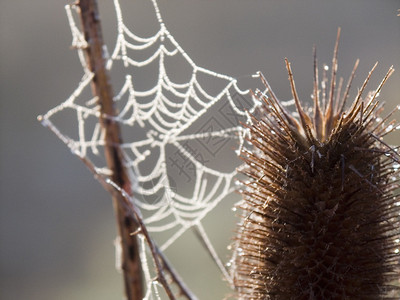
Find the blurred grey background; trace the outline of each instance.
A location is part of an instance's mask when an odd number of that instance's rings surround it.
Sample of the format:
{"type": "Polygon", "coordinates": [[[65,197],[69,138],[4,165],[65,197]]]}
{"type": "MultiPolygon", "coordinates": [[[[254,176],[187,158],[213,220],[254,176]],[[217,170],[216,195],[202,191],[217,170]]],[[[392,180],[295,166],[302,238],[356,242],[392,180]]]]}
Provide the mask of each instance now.
{"type": "MultiPolygon", "coordinates": [[[[0,298],[9,300],[20,299],[122,299],[122,280],[114,266],[114,248],[115,228],[112,207],[109,197],[77,158],[48,130],[41,126],[35,117],[65,100],[75,88],[82,74],[75,50],[70,50],[71,36],[64,10],[65,1],[4,1],[0,1],[0,173],[0,298]]],[[[160,9],[167,27],[179,43],[198,65],[247,81],[249,75],[260,69],[265,74],[278,96],[283,99],[291,98],[283,58],[288,57],[292,64],[297,87],[302,98],[308,100],[312,87],[312,45],[317,44],[319,62],[330,64],[337,28],[342,28],[339,52],[339,75],[347,78],[357,57],[361,59],[352,96],[376,60],[380,63],[369,87],[374,89],[392,63],[397,70],[380,94],[389,109],[400,103],[400,17],[396,17],[400,4],[400,0],[279,0],[168,0],[159,0],[160,9]]],[[[168,249],[167,254],[193,291],[202,299],[222,299],[229,291],[219,272],[193,235],[189,233],[177,241],[173,249],[168,249]]],[[[233,198],[224,201],[205,224],[217,249],[225,261],[230,257],[226,248],[234,231],[235,213],[230,210],[234,202],[233,198]]],[[[100,1],[100,12],[105,25],[105,40],[111,45],[115,39],[115,15],[110,1],[100,1]]],[[[149,0],[133,0],[132,11],[124,11],[125,16],[139,23],[153,17],[143,13],[147,9],[149,0]]],[[[399,133],[387,137],[390,143],[399,144],[399,133]]]]}

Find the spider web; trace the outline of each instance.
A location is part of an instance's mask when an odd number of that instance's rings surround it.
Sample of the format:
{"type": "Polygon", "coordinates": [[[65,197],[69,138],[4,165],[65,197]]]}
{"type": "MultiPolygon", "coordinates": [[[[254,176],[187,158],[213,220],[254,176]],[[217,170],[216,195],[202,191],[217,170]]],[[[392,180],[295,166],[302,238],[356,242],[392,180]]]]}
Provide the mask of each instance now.
{"type": "MultiPolygon", "coordinates": [[[[214,157],[229,140],[235,140],[235,145],[240,148],[243,144],[244,131],[239,124],[239,119],[245,120],[247,116],[246,110],[253,111],[257,104],[244,97],[250,91],[238,89],[236,79],[197,66],[175,40],[162,21],[156,1],[153,4],[160,29],[154,36],[143,38],[133,33],[124,23],[119,2],[114,0],[118,26],[118,35],[114,50],[106,65],[110,71],[116,62],[122,61],[126,70],[134,68],[133,72],[126,74],[124,84],[114,98],[119,107],[119,113],[115,118],[124,128],[129,127],[133,131],[138,127],[145,130],[143,135],[135,140],[125,141],[121,146],[126,157],[126,165],[131,172],[136,203],[142,210],[150,212],[145,219],[149,232],[162,232],[173,229],[174,233],[160,248],[165,249],[188,228],[199,223],[224,197],[233,191],[233,180],[236,173],[234,164],[224,172],[208,166],[209,158],[195,150],[193,141],[197,141],[214,157]],[[166,57],[181,56],[192,70],[187,82],[179,83],[172,81],[166,71],[165,63],[166,57]],[[134,85],[134,77],[145,67],[156,62],[158,68],[158,76],[154,86],[146,90],[141,90],[134,85]],[[236,126],[227,127],[214,116],[203,118],[206,112],[216,107],[218,102],[224,102],[222,113],[227,111],[233,115],[236,126]],[[193,189],[187,196],[180,193],[173,179],[168,174],[176,166],[177,174],[193,182],[193,189]],[[206,88],[200,83],[199,77],[217,79],[223,82],[224,86],[217,94],[208,93],[206,88]],[[156,45],[152,54],[144,60],[135,60],[129,52],[139,52],[156,45]],[[175,149],[173,153],[180,161],[169,160],[171,148],[175,149]],[[197,128],[197,124],[203,125],[201,129],[197,128]]],[[[65,6],[73,38],[72,44],[77,50],[84,74],[76,89],[68,99],[42,116],[45,123],[55,125],[52,120],[56,115],[69,110],[68,115],[72,110],[78,124],[75,138],[59,129],[59,133],[73,152],[84,157],[89,156],[96,165],[98,172],[107,175],[111,175],[103,160],[99,161],[104,143],[104,133],[97,122],[100,112],[95,98],[83,99],[84,91],[88,89],[93,76],[86,64],[83,52],[86,43],[82,33],[76,25],[71,6],[65,6]]]]}
{"type": "MultiPolygon", "coordinates": [[[[117,28],[117,38],[110,56],[104,48],[107,58],[107,69],[116,72],[123,80],[112,84],[117,90],[114,100],[119,112],[114,119],[120,123],[124,142],[121,146],[125,156],[126,166],[132,176],[134,203],[141,211],[148,230],[153,233],[163,233],[164,238],[159,249],[165,250],[189,228],[195,227],[225,276],[229,281],[229,276],[212,246],[201,222],[211,210],[235,189],[236,164],[232,163],[232,159],[240,150],[244,143],[246,132],[238,123],[250,121],[248,112],[254,112],[258,103],[249,94],[249,90],[239,90],[236,79],[198,66],[181,47],[167,29],[160,14],[156,0],[152,0],[159,30],[153,35],[143,38],[130,30],[124,21],[119,0],[114,0],[117,28]],[[185,67],[179,79],[174,79],[174,72],[168,72],[168,65],[173,70],[176,61],[185,67]],[[155,79],[144,81],[140,81],[141,77],[155,79]],[[227,149],[231,156],[225,154],[227,149]]],[[[84,73],[77,87],[68,99],[41,116],[43,124],[51,128],[70,148],[73,153],[91,160],[96,167],[96,171],[106,176],[111,175],[103,157],[104,133],[98,122],[100,112],[97,100],[91,96],[90,85],[93,75],[86,63],[83,50],[87,44],[75,20],[77,13],[74,6],[66,6],[66,11],[73,38],[72,45],[76,48],[84,73]],[[76,123],[71,125],[73,118],[76,123]]],[[[156,284],[151,282],[144,252],[141,259],[146,267],[148,287],[147,299],[159,298],[156,284]]]]}

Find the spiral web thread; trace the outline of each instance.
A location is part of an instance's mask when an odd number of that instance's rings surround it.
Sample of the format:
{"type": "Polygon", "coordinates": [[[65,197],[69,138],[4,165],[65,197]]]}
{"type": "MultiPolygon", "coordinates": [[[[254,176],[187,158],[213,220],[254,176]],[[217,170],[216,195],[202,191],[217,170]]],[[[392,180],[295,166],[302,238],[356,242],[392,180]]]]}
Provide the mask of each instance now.
{"type": "MultiPolygon", "coordinates": [[[[162,20],[156,0],[151,0],[160,29],[151,37],[139,37],[125,25],[119,1],[114,0],[117,25],[117,38],[111,57],[105,46],[104,54],[107,59],[107,69],[112,70],[117,63],[123,64],[125,72],[125,82],[114,98],[119,110],[118,116],[112,117],[123,126],[134,129],[139,128],[146,130],[145,137],[129,141],[123,136],[124,143],[120,146],[124,152],[127,167],[131,175],[133,184],[132,188],[135,204],[142,211],[145,223],[150,233],[169,232],[168,238],[162,243],[160,249],[165,250],[189,228],[195,227],[226,278],[230,281],[229,275],[216,253],[201,223],[202,219],[220,202],[233,191],[237,165],[232,164],[231,169],[222,171],[213,166],[206,165],[201,154],[194,150],[190,143],[201,140],[203,147],[213,143],[213,146],[224,145],[227,140],[234,140],[238,153],[244,142],[247,133],[239,124],[238,120],[249,123],[250,119],[248,112],[252,113],[258,104],[249,94],[249,90],[240,90],[234,78],[197,66],[169,32],[162,20]],[[192,170],[193,184],[191,193],[184,193],[177,189],[169,176],[168,151],[171,147],[176,150],[175,154],[182,158],[181,164],[192,170]],[[211,116],[202,130],[189,130],[197,126],[200,120],[219,103],[223,103],[235,117],[229,126],[211,126],[210,123],[217,120],[211,116]],[[167,74],[165,60],[177,56],[181,56],[192,71],[186,82],[174,82],[167,74]],[[153,63],[158,64],[158,78],[154,86],[147,90],[134,86],[135,77],[145,67],[153,63]],[[224,87],[215,94],[207,92],[207,88],[199,82],[199,76],[224,82],[224,87]],[[141,60],[133,58],[135,54],[154,48],[152,54],[141,60]],[[150,168],[148,160],[153,161],[150,168]]],[[[87,45],[82,32],[75,23],[76,7],[67,5],[66,11],[73,38],[72,45],[76,48],[84,73],[77,87],[67,100],[41,116],[42,123],[53,130],[56,134],[76,155],[90,159],[95,164],[97,172],[106,176],[111,175],[103,159],[97,159],[103,152],[104,134],[97,120],[100,114],[96,98],[85,97],[85,91],[90,90],[90,85],[93,75],[86,63],[83,50],[87,45]],[[76,118],[76,128],[75,137],[67,135],[62,128],[58,128],[53,120],[66,111],[73,112],[76,118]]],[[[147,284],[146,299],[160,299],[157,282],[152,281],[142,238],[142,261],[147,284]]],[[[189,175],[181,166],[179,174],[189,175]]],[[[215,147],[209,151],[212,156],[216,155],[215,147]]],[[[282,104],[291,105],[290,101],[282,104]]]]}

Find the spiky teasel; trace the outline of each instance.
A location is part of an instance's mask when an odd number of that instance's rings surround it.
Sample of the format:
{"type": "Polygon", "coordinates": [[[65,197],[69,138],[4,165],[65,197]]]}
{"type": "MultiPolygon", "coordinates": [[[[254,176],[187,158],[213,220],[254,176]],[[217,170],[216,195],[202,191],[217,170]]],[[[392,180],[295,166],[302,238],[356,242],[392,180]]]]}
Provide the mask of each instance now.
{"type": "Polygon", "coordinates": [[[243,150],[242,155],[245,165],[241,171],[250,178],[241,191],[243,198],[239,206],[243,211],[242,220],[238,230],[233,266],[233,276],[238,298],[247,299],[390,299],[397,288],[390,284],[399,279],[400,198],[396,191],[399,186],[399,156],[396,150],[382,141],[382,137],[396,128],[392,122],[387,122],[389,117],[381,118],[382,106],[376,99],[384,83],[394,70],[390,69],[377,89],[363,97],[363,93],[376,65],[368,75],[350,108],[345,111],[345,104],[358,62],[357,61],[342,97],[336,86],[338,36],[332,62],[331,80],[326,93],[328,99],[320,99],[317,64],[314,52],[314,72],[313,111],[311,116],[302,108],[296,90],[290,63],[285,59],[298,116],[294,117],[279,102],[264,77],[260,75],[267,89],[267,94],[257,93],[262,105],[259,116],[252,116],[252,122],[247,126],[253,150],[243,150]]]}

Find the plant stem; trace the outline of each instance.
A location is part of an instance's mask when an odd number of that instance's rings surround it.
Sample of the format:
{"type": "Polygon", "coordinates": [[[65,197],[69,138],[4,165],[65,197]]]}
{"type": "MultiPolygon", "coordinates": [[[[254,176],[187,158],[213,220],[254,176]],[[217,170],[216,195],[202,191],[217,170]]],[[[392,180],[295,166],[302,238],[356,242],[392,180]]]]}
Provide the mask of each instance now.
{"type": "MultiPolygon", "coordinates": [[[[136,219],[138,224],[138,230],[130,235],[142,235],[149,248],[156,272],[156,277],[152,280],[160,282],[170,300],[175,300],[176,298],[170,286],[173,282],[178,289],[178,297],[182,296],[186,299],[191,300],[198,300],[187,287],[180,277],[169,263],[163,253],[159,249],[151,237],[140,215],[140,212],[137,207],[133,205],[133,199],[122,189],[114,182],[104,177],[104,175],[99,174],[91,161],[85,157],[78,155],[80,159],[92,173],[97,181],[103,186],[103,188],[120,201],[120,205],[125,208],[129,215],[136,219]],[[169,274],[169,279],[165,276],[169,274]]],[[[59,137],[59,131],[50,123],[45,124],[59,137]]],[[[69,141],[65,139],[64,142],[68,143],[69,141]]]]}
{"type": "MultiPolygon", "coordinates": [[[[80,9],[81,22],[87,46],[85,50],[86,59],[88,67],[94,75],[91,85],[93,95],[98,98],[98,103],[100,107],[100,123],[105,133],[105,141],[104,152],[107,164],[112,173],[111,179],[121,188],[131,194],[131,183],[124,165],[124,161],[122,152],[119,146],[122,142],[119,125],[112,117],[116,115],[114,107],[113,96],[113,91],[105,65],[103,41],[99,13],[96,0],[81,0],[76,4],[80,9]]],[[[121,205],[122,201],[119,194],[114,194],[112,198],[115,212],[117,220],[118,232],[121,239],[122,255],[122,267],[124,279],[125,293],[128,300],[137,300],[143,298],[143,284],[141,263],[139,253],[137,237],[129,235],[138,229],[138,222],[130,213],[125,206],[121,205]]]]}
{"type": "MultiPolygon", "coordinates": [[[[132,218],[137,220],[138,228],[132,235],[138,236],[143,235],[151,254],[156,272],[156,277],[152,280],[157,280],[162,285],[170,300],[175,300],[176,298],[169,286],[174,283],[178,289],[177,293],[179,298],[181,296],[189,300],[197,300],[196,296],[189,290],[181,278],[170,264],[167,259],[157,246],[150,236],[145,225],[138,209],[133,203],[133,199],[122,189],[118,185],[101,174],[99,174],[94,165],[87,157],[82,156],[79,152],[74,152],[78,157],[90,171],[102,186],[107,191],[120,202],[120,206],[124,207],[128,214],[132,218]]],[[[61,133],[50,120],[39,117],[38,118],[42,123],[42,125],[48,128],[61,140],[69,147],[72,149],[73,141],[61,133]]]]}

